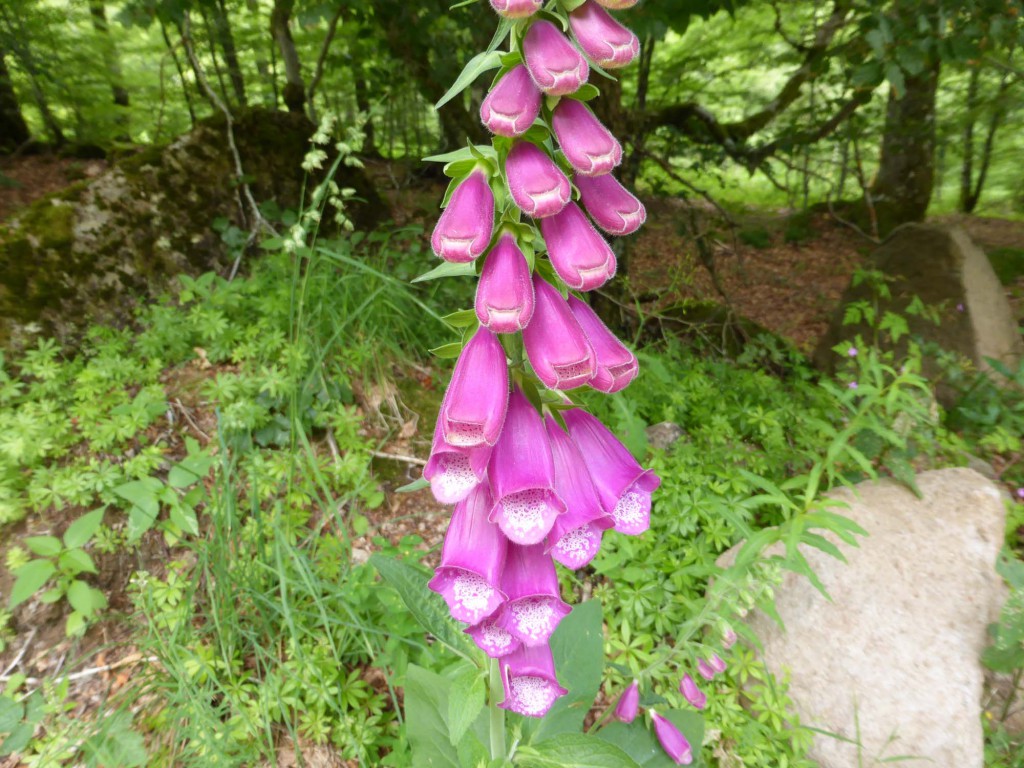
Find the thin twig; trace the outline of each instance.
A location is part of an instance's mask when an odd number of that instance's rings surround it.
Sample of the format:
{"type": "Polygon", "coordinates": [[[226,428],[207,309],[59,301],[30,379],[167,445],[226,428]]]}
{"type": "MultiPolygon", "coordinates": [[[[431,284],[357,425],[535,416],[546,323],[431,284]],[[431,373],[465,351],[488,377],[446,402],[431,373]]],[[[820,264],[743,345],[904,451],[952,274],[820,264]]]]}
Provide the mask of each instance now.
{"type": "Polygon", "coordinates": [[[419,466],[424,466],[427,464],[427,460],[422,459],[415,457],[403,455],[393,454],[377,451],[371,451],[371,455],[378,458],[393,460],[419,466]]]}
{"type": "Polygon", "coordinates": [[[345,4],[340,4],[337,11],[330,21],[326,35],[318,58],[313,76],[307,89],[306,101],[308,106],[311,121],[317,124],[318,120],[313,102],[314,94],[323,76],[327,55],[337,29],[338,23],[345,8],[345,4]]]}
{"type": "MultiPolygon", "coordinates": [[[[69,681],[73,681],[90,677],[108,671],[142,662],[147,662],[147,663],[159,661],[159,657],[153,656],[143,658],[140,654],[136,653],[128,656],[116,662],[109,664],[87,669],[64,676],[60,679],[65,679],[69,681]]],[[[29,677],[24,680],[24,684],[33,685],[39,685],[44,681],[40,678],[29,677]]],[[[8,682],[11,678],[7,674],[0,677],[0,682],[8,682]]]]}
{"type": "Polygon", "coordinates": [[[10,672],[17,667],[25,655],[38,630],[33,628],[18,654],[0,676],[0,679],[6,680],[10,672]]]}
{"type": "Polygon", "coordinates": [[[190,426],[203,438],[208,442],[211,440],[210,436],[201,429],[194,421],[189,413],[187,408],[181,403],[180,399],[176,399],[172,402],[180,411],[190,426]]]}

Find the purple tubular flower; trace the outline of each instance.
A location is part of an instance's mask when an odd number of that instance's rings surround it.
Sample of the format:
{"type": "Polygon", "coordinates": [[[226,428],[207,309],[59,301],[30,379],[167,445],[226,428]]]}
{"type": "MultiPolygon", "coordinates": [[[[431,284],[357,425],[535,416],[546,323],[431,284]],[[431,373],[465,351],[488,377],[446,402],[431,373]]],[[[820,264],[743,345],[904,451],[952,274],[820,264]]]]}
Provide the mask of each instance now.
{"type": "Polygon", "coordinates": [[[512,68],[491,90],[485,98],[481,106],[481,121],[494,134],[511,138],[525,133],[539,116],[541,105],[541,94],[524,65],[520,64],[512,68]]]}
{"type": "Polygon", "coordinates": [[[550,556],[545,554],[543,545],[523,546],[509,544],[501,587],[508,599],[501,607],[497,623],[527,647],[545,645],[563,617],[571,611],[571,607],[561,600],[557,575],[553,561],[550,556]]]}
{"type": "Polygon", "coordinates": [[[540,221],[540,228],[548,249],[549,258],[557,274],[568,286],[577,290],[588,291],[598,288],[614,276],[617,265],[615,256],[609,245],[596,230],[576,203],[570,201],[560,213],[540,221]]]}
{"type": "Polygon", "coordinates": [[[574,99],[562,99],[553,110],[552,127],[559,144],[570,164],[578,173],[588,176],[598,176],[608,173],[620,163],[622,158],[622,147],[611,133],[582,102],[574,99]]]}
{"type": "Polygon", "coordinates": [[[720,658],[717,654],[713,654],[708,661],[708,663],[712,670],[717,673],[724,673],[727,668],[726,662],[720,658]]]}
{"type": "Polygon", "coordinates": [[[574,182],[580,190],[581,200],[592,218],[601,229],[609,234],[621,236],[631,234],[639,229],[646,220],[646,210],[641,202],[610,174],[595,177],[579,174],[574,177],[574,182]]]}
{"type": "Polygon", "coordinates": [[[545,152],[529,141],[520,141],[515,143],[508,156],[506,163],[506,172],[510,193],[517,206],[525,213],[535,218],[549,217],[561,212],[571,198],[571,185],[563,172],[545,152]]]}
{"type": "Polygon", "coordinates": [[[462,263],[473,261],[485,251],[493,234],[494,216],[494,197],[483,170],[474,170],[456,188],[436,225],[431,238],[432,247],[436,255],[449,262],[462,263]]]}
{"type": "Polygon", "coordinates": [[[596,372],[596,357],[592,346],[566,302],[555,288],[535,274],[533,280],[536,299],[534,318],[523,332],[523,341],[527,356],[538,378],[550,389],[568,390],[584,385],[592,379],[596,372]]]}
{"type": "Polygon", "coordinates": [[[524,329],[529,323],[534,311],[535,300],[533,284],[526,259],[512,234],[506,233],[500,236],[498,243],[487,257],[478,284],[475,302],[476,315],[481,324],[495,333],[513,333],[524,329]]]}
{"type": "Polygon", "coordinates": [[[680,683],[680,690],[687,702],[700,711],[705,707],[707,700],[706,694],[701,691],[694,680],[689,674],[685,674],[680,683]]]}
{"type": "Polygon", "coordinates": [[[557,516],[565,512],[565,504],[554,491],[554,467],[551,451],[541,417],[517,387],[511,396],[504,428],[492,454],[488,472],[494,503],[489,517],[513,543],[524,545],[538,544],[548,534],[557,516]]]}
{"type": "Polygon", "coordinates": [[[543,5],[543,0],[490,0],[491,5],[498,14],[506,18],[513,19],[525,18],[534,14],[543,5]]]}
{"type": "Polygon", "coordinates": [[[567,505],[567,512],[556,519],[548,538],[548,551],[556,561],[568,568],[575,570],[587,565],[599,551],[603,532],[612,527],[614,522],[603,508],[583,458],[573,442],[552,417],[548,416],[545,422],[555,466],[555,490],[567,505]]]}
{"type": "Polygon", "coordinates": [[[638,683],[635,679],[621,695],[616,705],[613,715],[615,719],[625,723],[631,723],[637,716],[639,709],[639,688],[638,683]]]}
{"type": "Polygon", "coordinates": [[[709,681],[713,680],[716,675],[716,671],[712,667],[705,659],[699,659],[697,665],[697,671],[704,679],[709,681]]]}
{"type": "Polygon", "coordinates": [[[578,43],[586,55],[597,64],[604,68],[615,68],[627,66],[639,54],[639,42],[636,35],[613,18],[594,0],[588,1],[570,13],[569,24],[578,43]]]}
{"type": "Polygon", "coordinates": [[[618,392],[627,386],[638,374],[639,365],[636,357],[605,325],[587,303],[573,296],[569,296],[568,301],[571,310],[593,346],[597,361],[597,372],[588,385],[597,390],[607,393],[618,392]]]}
{"type": "Polygon", "coordinates": [[[727,626],[722,635],[722,640],[723,646],[727,649],[731,648],[734,645],[738,638],[736,633],[731,627],[727,626]]]}
{"type": "Polygon", "coordinates": [[[560,96],[573,93],[588,81],[589,73],[589,65],[584,57],[561,32],[555,25],[548,21],[540,20],[531,25],[523,40],[523,53],[526,66],[532,78],[540,90],[549,95],[560,96]]]}
{"type": "Polygon", "coordinates": [[[456,505],[445,537],[440,564],[428,585],[430,589],[442,595],[449,606],[451,614],[456,620],[474,624],[495,612],[506,599],[499,588],[501,574],[506,558],[507,540],[487,518],[492,503],[486,485],[480,485],[463,501],[456,505]]]}
{"type": "Polygon", "coordinates": [[[485,444],[475,448],[465,448],[453,446],[445,441],[442,421],[447,404],[447,393],[441,407],[435,429],[431,453],[422,475],[430,482],[432,491],[437,501],[443,504],[452,504],[464,500],[474,488],[483,481],[492,451],[492,447],[485,444]]]}
{"type": "Polygon", "coordinates": [[[581,409],[573,409],[563,413],[570,436],[586,460],[603,506],[610,510],[615,523],[615,531],[629,535],[637,535],[647,530],[650,522],[651,493],[660,485],[660,478],[651,470],[644,470],[615,436],[595,417],[581,409]]]}
{"type": "Polygon", "coordinates": [[[441,408],[441,422],[445,441],[453,447],[471,448],[486,444],[493,447],[501,433],[508,403],[508,371],[504,349],[494,334],[486,328],[480,328],[461,352],[441,408]]]}
{"type": "Polygon", "coordinates": [[[692,763],[693,757],[690,744],[683,734],[670,720],[651,710],[651,716],[656,736],[667,755],[678,765],[688,765],[692,763]]]}
{"type": "Polygon", "coordinates": [[[500,658],[510,654],[521,647],[520,641],[514,637],[497,623],[496,617],[492,616],[487,618],[465,630],[466,634],[469,634],[479,648],[492,658],[500,658]]]}
{"type": "Polygon", "coordinates": [[[522,648],[501,660],[500,669],[506,699],[497,706],[525,716],[534,717],[541,717],[546,714],[557,699],[569,692],[558,684],[550,647],[545,644],[536,647],[522,648]]]}

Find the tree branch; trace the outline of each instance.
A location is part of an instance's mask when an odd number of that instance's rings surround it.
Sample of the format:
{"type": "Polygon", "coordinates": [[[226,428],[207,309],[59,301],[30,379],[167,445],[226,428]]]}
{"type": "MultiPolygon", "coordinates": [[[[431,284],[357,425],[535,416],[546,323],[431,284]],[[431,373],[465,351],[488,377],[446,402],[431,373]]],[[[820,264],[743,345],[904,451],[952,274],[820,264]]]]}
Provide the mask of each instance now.
{"type": "Polygon", "coordinates": [[[323,76],[327,55],[346,5],[342,3],[330,21],[326,35],[315,67],[315,71],[307,90],[306,102],[310,118],[314,124],[318,123],[316,112],[313,102],[314,94],[323,76]]]}

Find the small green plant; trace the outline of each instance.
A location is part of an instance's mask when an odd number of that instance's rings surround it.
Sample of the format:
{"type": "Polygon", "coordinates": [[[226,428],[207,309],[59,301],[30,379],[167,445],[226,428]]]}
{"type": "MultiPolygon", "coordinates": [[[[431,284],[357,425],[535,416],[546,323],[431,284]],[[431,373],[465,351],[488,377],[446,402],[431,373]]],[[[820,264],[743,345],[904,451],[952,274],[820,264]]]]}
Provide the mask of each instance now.
{"type": "Polygon", "coordinates": [[[772,241],[771,235],[767,229],[760,226],[743,228],[739,231],[738,236],[741,242],[757,249],[765,249],[771,247],[772,241]]]}

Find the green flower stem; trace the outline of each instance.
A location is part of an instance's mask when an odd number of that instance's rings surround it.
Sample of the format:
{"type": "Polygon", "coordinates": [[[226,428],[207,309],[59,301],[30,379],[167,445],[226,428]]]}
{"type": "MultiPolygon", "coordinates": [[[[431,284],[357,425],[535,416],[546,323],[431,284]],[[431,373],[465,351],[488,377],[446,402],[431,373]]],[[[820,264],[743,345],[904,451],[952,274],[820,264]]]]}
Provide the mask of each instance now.
{"type": "Polygon", "coordinates": [[[490,743],[492,759],[496,760],[505,758],[505,711],[497,706],[504,694],[500,673],[499,660],[491,658],[490,663],[490,692],[489,696],[490,726],[490,743]]]}

